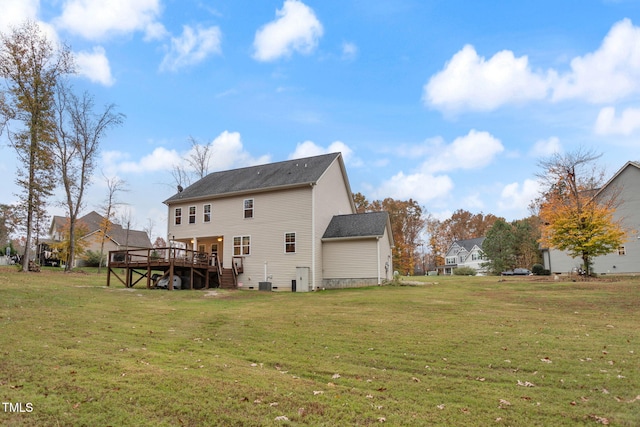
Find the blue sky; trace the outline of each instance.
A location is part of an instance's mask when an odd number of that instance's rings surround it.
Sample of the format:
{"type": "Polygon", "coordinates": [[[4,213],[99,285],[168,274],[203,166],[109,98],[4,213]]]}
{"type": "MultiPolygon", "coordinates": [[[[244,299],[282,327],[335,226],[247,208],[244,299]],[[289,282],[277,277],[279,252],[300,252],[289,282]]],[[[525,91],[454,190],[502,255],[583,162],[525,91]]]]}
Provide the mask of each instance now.
{"type": "MultiPolygon", "coordinates": [[[[370,198],[416,199],[431,214],[444,219],[457,209],[494,214],[511,220],[528,216],[527,204],[537,195],[537,159],[557,151],[570,151],[582,146],[604,153],[599,163],[612,175],[629,160],[640,160],[640,0],[483,1],[373,0],[232,0],[181,1],[175,0],[0,0],[0,31],[4,31],[28,18],[38,21],[53,40],[66,41],[76,54],[79,73],[73,80],[75,88],[93,93],[97,106],[114,102],[127,117],[124,125],[109,132],[102,145],[99,171],[126,180],[129,190],[121,196],[139,229],[153,220],[156,234],[162,235],[166,225],[166,207],[161,203],[176,191],[170,169],[189,151],[189,136],[212,145],[211,171],[336,151],[344,153],[352,190],[370,198]]],[[[0,138],[0,171],[6,184],[0,189],[0,203],[14,202],[15,154],[2,134],[0,138]]],[[[107,194],[100,174],[91,188],[86,211],[96,209],[107,194]]]]}

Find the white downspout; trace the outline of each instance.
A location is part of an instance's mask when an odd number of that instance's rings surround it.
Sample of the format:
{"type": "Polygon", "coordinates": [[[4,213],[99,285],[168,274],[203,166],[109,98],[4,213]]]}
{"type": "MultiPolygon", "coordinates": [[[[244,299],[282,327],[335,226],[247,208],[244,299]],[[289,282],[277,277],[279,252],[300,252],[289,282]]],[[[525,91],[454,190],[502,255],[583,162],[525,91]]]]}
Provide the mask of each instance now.
{"type": "Polygon", "coordinates": [[[376,237],[377,255],[377,284],[381,286],[381,269],[380,250],[380,237],[376,237]]]}
{"type": "Polygon", "coordinates": [[[312,233],[311,240],[312,238],[311,265],[312,286],[311,290],[315,292],[316,282],[316,229],[315,193],[315,185],[311,184],[312,190],[312,197],[311,204],[312,202],[311,210],[312,217],[311,219],[312,233]]]}

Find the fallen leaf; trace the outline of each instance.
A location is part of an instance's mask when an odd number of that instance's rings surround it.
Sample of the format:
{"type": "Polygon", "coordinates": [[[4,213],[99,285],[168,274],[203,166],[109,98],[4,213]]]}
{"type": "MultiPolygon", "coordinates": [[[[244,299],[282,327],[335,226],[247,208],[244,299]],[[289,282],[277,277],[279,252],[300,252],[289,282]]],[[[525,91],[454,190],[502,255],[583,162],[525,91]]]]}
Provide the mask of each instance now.
{"type": "Polygon", "coordinates": [[[279,416],[274,419],[276,421],[289,421],[288,417],[287,417],[283,415],[281,416],[279,416]]]}

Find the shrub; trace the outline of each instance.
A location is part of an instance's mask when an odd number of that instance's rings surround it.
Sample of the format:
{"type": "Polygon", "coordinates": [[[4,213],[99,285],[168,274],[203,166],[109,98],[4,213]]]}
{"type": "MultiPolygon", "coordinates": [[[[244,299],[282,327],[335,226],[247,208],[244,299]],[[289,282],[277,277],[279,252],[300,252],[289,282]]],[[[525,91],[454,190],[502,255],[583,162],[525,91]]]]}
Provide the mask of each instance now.
{"type": "MultiPolygon", "coordinates": [[[[96,251],[96,252],[89,250],[87,250],[83,257],[85,262],[87,266],[92,267],[98,267],[100,263],[100,253],[96,251]]],[[[102,266],[106,265],[106,256],[102,256],[102,266]]]]}
{"type": "Polygon", "coordinates": [[[539,264],[535,264],[532,266],[532,270],[531,270],[534,275],[549,275],[551,274],[550,270],[545,269],[543,265],[539,264]]]}
{"type": "Polygon", "coordinates": [[[474,268],[470,267],[460,267],[453,269],[453,275],[470,276],[474,276],[478,273],[477,272],[474,268]]]}

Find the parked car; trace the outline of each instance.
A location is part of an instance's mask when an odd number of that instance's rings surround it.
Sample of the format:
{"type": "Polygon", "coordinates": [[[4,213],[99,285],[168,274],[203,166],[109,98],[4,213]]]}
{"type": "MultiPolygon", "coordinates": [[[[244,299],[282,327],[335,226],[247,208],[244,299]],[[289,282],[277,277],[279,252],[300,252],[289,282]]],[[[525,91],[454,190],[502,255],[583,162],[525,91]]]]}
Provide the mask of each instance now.
{"type": "Polygon", "coordinates": [[[516,269],[504,271],[500,275],[507,276],[518,275],[523,276],[530,275],[533,273],[529,270],[524,268],[516,268],[516,269]]]}

